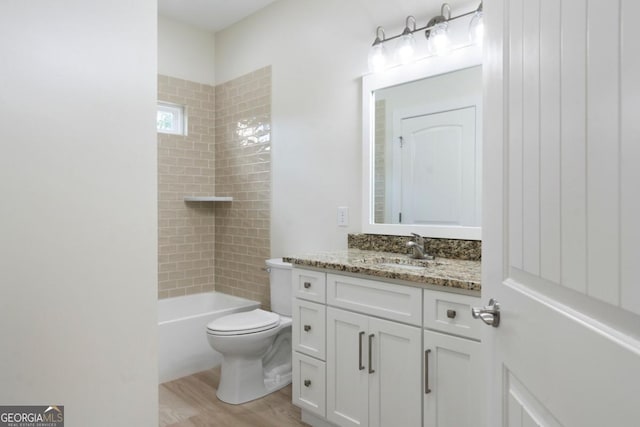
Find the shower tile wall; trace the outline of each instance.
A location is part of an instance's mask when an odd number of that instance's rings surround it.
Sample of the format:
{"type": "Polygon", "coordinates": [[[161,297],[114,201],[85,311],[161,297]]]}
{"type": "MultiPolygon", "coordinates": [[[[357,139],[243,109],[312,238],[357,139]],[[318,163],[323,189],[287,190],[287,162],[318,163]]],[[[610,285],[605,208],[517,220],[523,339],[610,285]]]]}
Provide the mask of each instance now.
{"type": "Polygon", "coordinates": [[[215,204],[215,254],[216,290],[259,301],[265,309],[270,309],[268,275],[264,270],[264,260],[269,258],[270,252],[271,130],[271,67],[266,67],[215,87],[216,108],[215,115],[215,191],[218,196],[233,196],[233,202],[215,204]]]}
{"type": "Polygon", "coordinates": [[[186,113],[188,117],[188,130],[186,136],[158,133],[158,193],[159,241],[158,250],[159,272],[158,297],[163,298],[214,290],[214,209],[211,202],[185,203],[183,199],[185,195],[213,195],[215,186],[214,170],[214,100],[215,92],[212,86],[165,76],[158,75],[158,100],[186,106],[186,113]]]}

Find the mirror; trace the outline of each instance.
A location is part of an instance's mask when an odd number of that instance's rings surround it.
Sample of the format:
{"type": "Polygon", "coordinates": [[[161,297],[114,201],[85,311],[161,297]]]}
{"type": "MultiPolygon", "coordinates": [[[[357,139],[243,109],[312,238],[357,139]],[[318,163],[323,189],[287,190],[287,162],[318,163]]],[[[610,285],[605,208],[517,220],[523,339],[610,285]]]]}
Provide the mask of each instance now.
{"type": "Polygon", "coordinates": [[[482,115],[482,72],[478,48],[470,46],[461,49],[446,57],[432,57],[418,63],[389,70],[379,75],[371,75],[363,77],[363,132],[364,138],[363,197],[363,231],[369,233],[407,235],[413,232],[428,237],[450,238],[479,240],[481,235],[482,115]]]}

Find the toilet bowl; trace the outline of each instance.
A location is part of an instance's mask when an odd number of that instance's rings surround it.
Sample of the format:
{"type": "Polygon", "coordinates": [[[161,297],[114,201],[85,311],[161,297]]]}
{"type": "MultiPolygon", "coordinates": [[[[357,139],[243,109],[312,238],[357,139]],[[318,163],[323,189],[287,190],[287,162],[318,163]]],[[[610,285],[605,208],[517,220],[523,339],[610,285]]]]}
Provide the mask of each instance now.
{"type": "Polygon", "coordinates": [[[272,299],[271,304],[274,312],[257,309],[247,312],[236,313],[218,318],[207,325],[207,339],[212,348],[223,355],[220,381],[217,392],[218,399],[228,403],[239,404],[262,397],[291,383],[291,358],[292,354],[291,343],[291,265],[278,259],[266,261],[270,274],[270,282],[272,299]]]}

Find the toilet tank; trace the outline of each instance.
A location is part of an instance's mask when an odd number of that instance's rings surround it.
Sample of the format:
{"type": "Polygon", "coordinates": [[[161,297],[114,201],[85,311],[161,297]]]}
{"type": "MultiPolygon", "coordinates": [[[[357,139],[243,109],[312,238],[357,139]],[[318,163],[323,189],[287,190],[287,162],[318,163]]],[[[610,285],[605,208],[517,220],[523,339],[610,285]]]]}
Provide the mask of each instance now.
{"type": "Polygon", "coordinates": [[[286,316],[292,316],[292,264],[283,262],[281,258],[275,259],[270,259],[265,261],[269,272],[271,301],[271,311],[286,316]]]}

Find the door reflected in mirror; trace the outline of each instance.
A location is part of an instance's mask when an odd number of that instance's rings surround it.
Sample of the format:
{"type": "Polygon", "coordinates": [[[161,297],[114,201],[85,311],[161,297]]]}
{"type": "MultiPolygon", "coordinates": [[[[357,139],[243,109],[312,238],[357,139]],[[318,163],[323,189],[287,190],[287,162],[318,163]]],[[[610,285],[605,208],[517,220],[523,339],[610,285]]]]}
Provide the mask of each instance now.
{"type": "Polygon", "coordinates": [[[373,186],[371,219],[374,224],[399,224],[456,227],[481,227],[482,105],[482,71],[480,65],[373,91],[373,150],[372,169],[373,186]]]}

